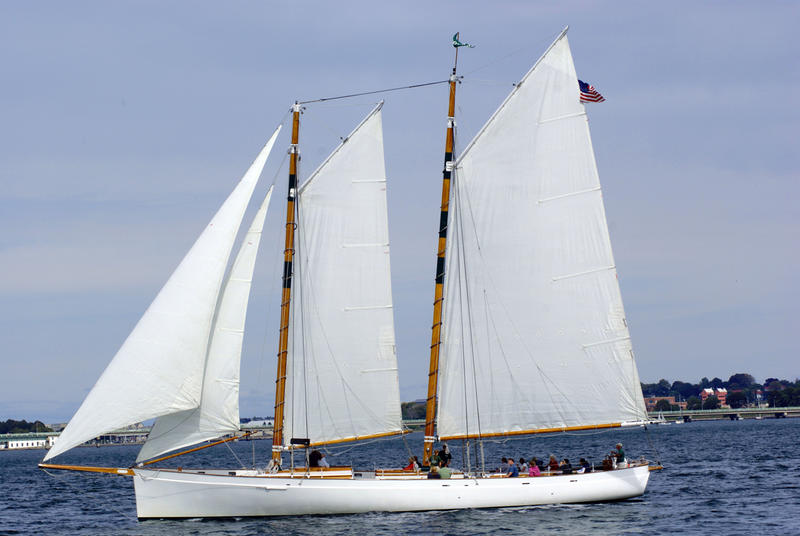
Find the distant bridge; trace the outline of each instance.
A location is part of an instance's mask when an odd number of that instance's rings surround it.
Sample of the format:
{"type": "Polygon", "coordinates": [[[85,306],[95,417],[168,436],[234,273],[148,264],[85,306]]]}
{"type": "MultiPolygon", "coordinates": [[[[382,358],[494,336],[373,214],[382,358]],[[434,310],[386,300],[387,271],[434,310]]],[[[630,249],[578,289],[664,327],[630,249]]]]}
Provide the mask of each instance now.
{"type": "Polygon", "coordinates": [[[800,407],[763,407],[757,408],[750,407],[734,409],[729,408],[709,410],[689,410],[654,412],[648,413],[651,419],[658,420],[662,415],[665,420],[675,420],[679,419],[690,420],[706,420],[758,418],[771,418],[800,417],[800,407]]]}

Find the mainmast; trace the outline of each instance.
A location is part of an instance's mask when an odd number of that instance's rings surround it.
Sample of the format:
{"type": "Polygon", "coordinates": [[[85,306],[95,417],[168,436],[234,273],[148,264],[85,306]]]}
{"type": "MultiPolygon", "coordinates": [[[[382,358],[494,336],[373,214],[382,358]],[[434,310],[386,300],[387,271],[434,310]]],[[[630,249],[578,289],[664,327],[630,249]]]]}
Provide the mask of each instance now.
{"type": "Polygon", "coordinates": [[[290,312],[291,289],[293,269],[295,218],[295,201],[297,193],[297,174],[300,104],[296,102],[292,109],[293,114],[291,142],[289,151],[290,155],[285,237],[284,262],[282,281],[281,315],[279,337],[279,348],[277,366],[272,459],[276,464],[280,464],[283,440],[285,396],[290,312]]]}
{"type": "Polygon", "coordinates": [[[449,81],[449,101],[442,188],[439,235],[436,266],[434,311],[433,316],[430,359],[426,405],[426,420],[424,440],[423,465],[428,465],[433,451],[436,416],[436,408],[442,319],[443,289],[445,270],[445,260],[451,175],[454,168],[455,97],[457,78],[457,62],[459,42],[457,33],[454,37],[455,57],[454,66],[449,81]]]}

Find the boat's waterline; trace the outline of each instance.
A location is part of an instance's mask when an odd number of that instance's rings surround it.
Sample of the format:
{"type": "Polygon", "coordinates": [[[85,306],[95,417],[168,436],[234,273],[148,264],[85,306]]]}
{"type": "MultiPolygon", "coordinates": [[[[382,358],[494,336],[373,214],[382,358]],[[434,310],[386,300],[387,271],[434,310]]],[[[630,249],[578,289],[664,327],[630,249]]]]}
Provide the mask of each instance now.
{"type": "Polygon", "coordinates": [[[650,473],[647,464],[613,471],[534,478],[494,478],[433,480],[323,479],[299,479],[167,471],[152,469],[133,469],[138,518],[152,518],[232,517],[361,513],[375,511],[392,512],[526,506],[550,504],[614,501],[640,496],[644,493],[650,473]]]}

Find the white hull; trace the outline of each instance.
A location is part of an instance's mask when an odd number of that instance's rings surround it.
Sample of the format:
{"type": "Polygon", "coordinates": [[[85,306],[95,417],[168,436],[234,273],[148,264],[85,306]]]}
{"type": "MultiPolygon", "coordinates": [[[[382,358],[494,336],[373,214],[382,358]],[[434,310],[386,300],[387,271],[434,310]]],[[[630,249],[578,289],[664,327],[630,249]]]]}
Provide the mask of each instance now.
{"type": "Polygon", "coordinates": [[[138,518],[177,518],[267,516],[319,514],[341,514],[386,511],[393,512],[522,506],[550,504],[613,501],[639,496],[644,493],[649,476],[649,466],[643,465],[614,471],[541,477],[457,479],[441,480],[380,480],[372,478],[332,479],[316,479],[257,476],[229,476],[226,471],[219,474],[143,469],[133,469],[138,518]]]}

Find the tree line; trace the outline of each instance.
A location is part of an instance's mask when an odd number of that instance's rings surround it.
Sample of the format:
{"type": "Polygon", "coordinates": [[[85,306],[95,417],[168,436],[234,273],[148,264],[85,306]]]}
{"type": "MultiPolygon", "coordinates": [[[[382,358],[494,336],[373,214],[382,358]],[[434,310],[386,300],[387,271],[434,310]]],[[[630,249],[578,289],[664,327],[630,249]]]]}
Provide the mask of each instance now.
{"type": "MultiPolygon", "coordinates": [[[[664,397],[673,396],[678,400],[686,401],[688,410],[701,409],[716,409],[720,407],[720,400],[715,396],[709,396],[704,403],[699,396],[701,391],[706,388],[717,389],[722,388],[727,390],[726,403],[733,409],[741,408],[758,401],[758,393],[760,392],[764,401],[771,407],[800,406],[800,380],[790,381],[783,379],[767,378],[763,384],[756,382],[752,375],[745,373],[735,373],[726,381],[716,377],[710,380],[705,376],[697,383],[678,381],[670,383],[667,379],[662,379],[655,383],[641,383],[642,390],[644,397],[664,397]]],[[[677,410],[678,406],[670,404],[667,400],[662,400],[655,406],[657,411],[677,410]]]]}
{"type": "Polygon", "coordinates": [[[4,422],[0,420],[0,434],[28,433],[31,432],[51,432],[52,430],[40,421],[30,422],[30,423],[25,420],[18,421],[13,419],[9,419],[4,422]]]}

